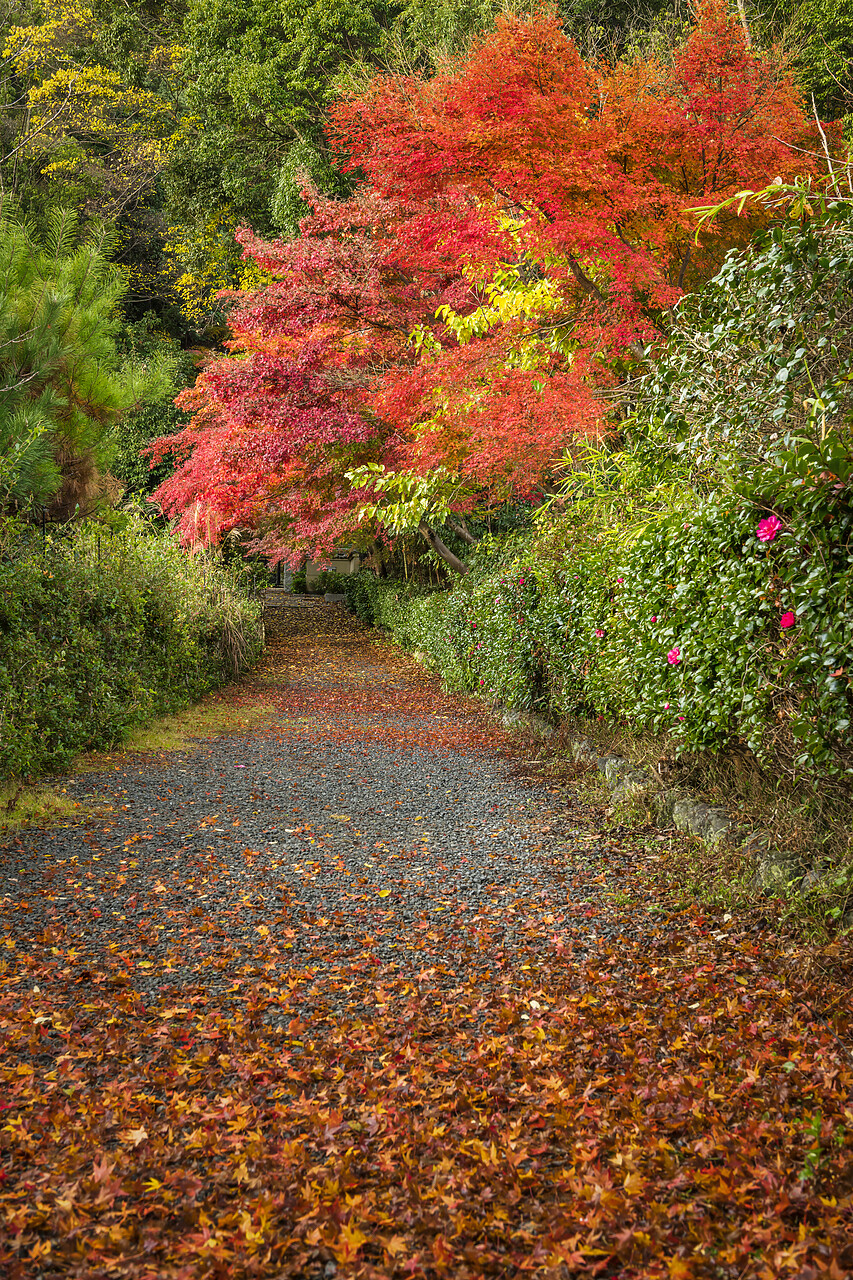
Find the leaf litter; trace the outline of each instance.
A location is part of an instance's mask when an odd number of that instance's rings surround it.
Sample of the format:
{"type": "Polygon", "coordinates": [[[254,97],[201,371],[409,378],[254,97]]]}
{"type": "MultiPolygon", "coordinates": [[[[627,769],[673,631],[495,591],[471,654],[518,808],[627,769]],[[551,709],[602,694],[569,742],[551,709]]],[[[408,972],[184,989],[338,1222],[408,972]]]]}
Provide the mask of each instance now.
{"type": "Polygon", "coordinates": [[[511,1277],[846,1277],[853,1267],[853,1073],[846,977],[791,971],[785,943],[768,928],[676,902],[656,880],[639,835],[605,828],[575,794],[524,776],[529,744],[491,723],[481,703],[442,692],[435,678],[338,609],[273,614],[264,666],[230,693],[236,706],[275,701],[277,717],[266,726],[199,745],[194,756],[141,758],[67,784],[95,789],[109,809],[60,829],[22,832],[0,851],[0,1272],[11,1280],[63,1277],[511,1277]]]}

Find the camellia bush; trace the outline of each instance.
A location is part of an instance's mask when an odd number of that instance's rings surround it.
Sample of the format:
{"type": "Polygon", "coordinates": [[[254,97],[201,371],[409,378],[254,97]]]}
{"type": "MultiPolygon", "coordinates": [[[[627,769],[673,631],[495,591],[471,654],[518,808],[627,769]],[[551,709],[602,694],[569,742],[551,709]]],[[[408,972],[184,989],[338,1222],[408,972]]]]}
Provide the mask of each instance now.
{"type": "Polygon", "coordinates": [[[0,778],[21,777],[63,768],[79,750],[113,746],[131,726],[184,705],[245,669],[259,656],[264,638],[259,605],[249,600],[239,571],[208,555],[190,556],[166,533],[153,531],[135,518],[112,530],[87,521],[60,537],[9,520],[0,527],[0,778]]]}
{"type": "Polygon", "coordinates": [[[716,752],[740,740],[761,760],[822,772],[851,771],[850,726],[853,655],[853,512],[848,505],[828,546],[814,545],[815,531],[802,507],[785,517],[765,514],[747,495],[715,494],[688,511],[677,511],[652,525],[628,546],[620,545],[605,528],[581,538],[570,514],[540,525],[525,552],[502,569],[460,579],[449,593],[429,592],[360,575],[347,587],[350,605],[366,622],[387,627],[402,644],[426,655],[452,688],[469,690],[503,706],[560,717],[600,717],[668,735],[679,750],[716,752]]]}

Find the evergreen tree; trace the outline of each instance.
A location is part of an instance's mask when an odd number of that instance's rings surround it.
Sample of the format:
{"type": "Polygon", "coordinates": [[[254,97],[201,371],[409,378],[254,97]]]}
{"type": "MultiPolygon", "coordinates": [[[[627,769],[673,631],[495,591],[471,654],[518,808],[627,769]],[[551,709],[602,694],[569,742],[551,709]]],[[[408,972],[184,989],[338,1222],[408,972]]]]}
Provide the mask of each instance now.
{"type": "Polygon", "coordinates": [[[167,389],[169,372],[162,363],[143,365],[120,358],[115,341],[120,325],[118,307],[126,287],[120,272],[109,261],[112,244],[107,231],[91,231],[81,244],[77,216],[59,210],[51,216],[49,232],[41,243],[27,225],[7,219],[0,220],[0,490],[7,504],[43,503],[56,518],[67,519],[91,505],[113,449],[115,425],[123,411],[167,389]]]}

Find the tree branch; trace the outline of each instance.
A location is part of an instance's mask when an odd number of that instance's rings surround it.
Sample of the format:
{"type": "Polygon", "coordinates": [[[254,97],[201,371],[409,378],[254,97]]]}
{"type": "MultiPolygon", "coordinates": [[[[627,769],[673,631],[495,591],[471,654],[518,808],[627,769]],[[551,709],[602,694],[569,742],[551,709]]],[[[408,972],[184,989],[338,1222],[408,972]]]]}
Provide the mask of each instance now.
{"type": "Polygon", "coordinates": [[[468,545],[473,547],[476,543],[476,539],[471,535],[463,521],[459,522],[448,518],[446,522],[453,532],[464,541],[468,545]]]}
{"type": "MultiPolygon", "coordinates": [[[[566,258],[573,275],[585,292],[592,296],[602,305],[606,305],[606,299],[592,280],[587,276],[574,256],[567,253],[566,258]]],[[[632,341],[628,345],[633,354],[640,360],[644,360],[645,354],[644,347],[639,343],[632,341]]]]}
{"type": "Polygon", "coordinates": [[[744,0],[737,0],[737,6],[742,28],[744,33],[745,45],[748,51],[752,49],[752,44],[751,35],[746,14],[744,0]]]}
{"type": "Polygon", "coordinates": [[[468,574],[468,568],[443,542],[429,526],[423,518],[419,523],[418,529],[432,550],[455,572],[463,576],[468,574]]]}

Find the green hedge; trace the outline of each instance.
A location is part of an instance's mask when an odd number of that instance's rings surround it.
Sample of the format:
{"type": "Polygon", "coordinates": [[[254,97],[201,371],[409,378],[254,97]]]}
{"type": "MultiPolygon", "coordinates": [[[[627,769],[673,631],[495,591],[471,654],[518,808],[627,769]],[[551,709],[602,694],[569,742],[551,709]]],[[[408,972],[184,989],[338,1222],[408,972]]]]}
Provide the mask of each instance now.
{"type": "Polygon", "coordinates": [[[627,546],[612,528],[577,521],[572,511],[544,522],[505,566],[494,568],[491,553],[449,592],[426,594],[361,573],[347,588],[350,605],[365,621],[388,628],[402,644],[427,654],[451,687],[474,692],[505,706],[563,716],[598,717],[668,734],[680,750],[716,751],[742,741],[765,763],[784,756],[787,764],[817,772],[852,772],[850,723],[853,706],[853,512],[848,489],[825,483],[795,485],[796,476],[829,474],[826,461],[801,450],[782,454],[741,493],[718,493],[655,519],[627,546]]]}
{"type": "Polygon", "coordinates": [[[238,572],[206,556],[190,557],[166,534],[149,530],[141,521],[130,521],[115,531],[84,522],[66,536],[50,536],[9,521],[0,526],[0,777],[17,777],[62,769],[79,750],[112,746],[132,726],[186,704],[240,671],[257,659],[264,640],[259,606],[248,600],[238,572]]]}

